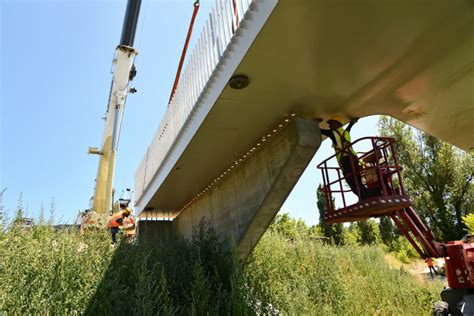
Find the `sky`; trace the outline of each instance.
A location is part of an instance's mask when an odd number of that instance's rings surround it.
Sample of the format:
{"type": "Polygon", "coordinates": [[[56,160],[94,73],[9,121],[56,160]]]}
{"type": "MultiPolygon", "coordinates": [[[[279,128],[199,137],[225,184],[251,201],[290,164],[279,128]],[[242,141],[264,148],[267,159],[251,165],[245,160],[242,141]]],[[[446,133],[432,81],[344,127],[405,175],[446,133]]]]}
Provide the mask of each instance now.
{"type": "MultiPolygon", "coordinates": [[[[33,0],[0,0],[0,74],[0,191],[7,188],[3,196],[3,203],[10,216],[17,207],[20,193],[28,216],[37,217],[43,205],[47,217],[53,198],[55,206],[55,222],[60,223],[75,221],[78,211],[88,208],[97,170],[98,158],[87,154],[87,147],[100,147],[104,123],[102,119],[106,110],[111,78],[111,61],[120,37],[126,4],[126,0],[33,0]]],[[[119,196],[124,189],[134,187],[134,174],[159,125],[170,93],[193,8],[193,0],[143,0],[135,46],[140,51],[135,61],[138,73],[132,84],[139,92],[128,97],[117,157],[114,185],[119,196]]],[[[303,219],[309,224],[317,224],[316,188],[322,181],[316,164],[334,152],[326,139],[280,211],[303,219]]],[[[353,139],[376,133],[377,116],[360,119],[351,132],[353,139]]],[[[190,44],[190,50],[207,17],[212,1],[201,1],[201,7],[196,21],[194,35],[190,44]]]]}

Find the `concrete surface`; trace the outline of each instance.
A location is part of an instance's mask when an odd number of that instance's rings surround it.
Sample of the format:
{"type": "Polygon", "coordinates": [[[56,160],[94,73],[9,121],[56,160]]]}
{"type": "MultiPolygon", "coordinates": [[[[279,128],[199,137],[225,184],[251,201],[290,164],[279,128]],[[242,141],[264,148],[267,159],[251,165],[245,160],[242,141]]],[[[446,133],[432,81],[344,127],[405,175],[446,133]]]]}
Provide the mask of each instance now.
{"type": "Polygon", "coordinates": [[[236,168],[228,174],[209,191],[181,213],[172,223],[173,231],[182,234],[187,238],[191,238],[193,229],[203,218],[211,224],[222,237],[233,239],[237,244],[240,258],[245,259],[251,252],[277,213],[305,169],[320,146],[321,136],[317,122],[307,119],[296,118],[290,121],[287,126],[269,139],[254,152],[249,159],[245,160],[236,168]]]}

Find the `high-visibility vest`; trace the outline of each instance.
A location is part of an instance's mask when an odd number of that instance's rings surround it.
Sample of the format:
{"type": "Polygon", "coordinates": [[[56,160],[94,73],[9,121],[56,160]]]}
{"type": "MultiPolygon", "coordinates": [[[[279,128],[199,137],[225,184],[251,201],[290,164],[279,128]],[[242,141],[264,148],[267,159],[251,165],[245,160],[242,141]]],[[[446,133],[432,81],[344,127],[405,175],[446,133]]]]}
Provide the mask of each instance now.
{"type": "Polygon", "coordinates": [[[433,260],[430,258],[426,259],[425,261],[429,267],[433,267],[433,260]]]}
{"type": "Polygon", "coordinates": [[[336,153],[336,157],[338,162],[340,162],[341,158],[344,156],[348,156],[350,151],[353,155],[357,156],[356,152],[353,150],[352,146],[351,146],[344,148],[347,145],[351,143],[351,138],[349,132],[345,131],[342,126],[334,130],[333,131],[332,129],[334,137],[336,141],[336,144],[333,143],[332,147],[333,147],[336,153]]]}
{"type": "Polygon", "coordinates": [[[110,228],[115,227],[119,227],[122,225],[118,222],[116,221],[121,218],[122,218],[122,211],[111,216],[107,223],[107,227],[110,228]]]}

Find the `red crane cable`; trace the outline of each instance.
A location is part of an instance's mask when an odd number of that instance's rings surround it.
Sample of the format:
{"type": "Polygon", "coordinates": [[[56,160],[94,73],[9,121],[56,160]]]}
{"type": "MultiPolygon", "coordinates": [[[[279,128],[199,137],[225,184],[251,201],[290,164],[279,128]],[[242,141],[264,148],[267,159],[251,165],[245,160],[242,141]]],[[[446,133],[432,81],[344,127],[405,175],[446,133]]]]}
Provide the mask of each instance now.
{"type": "Polygon", "coordinates": [[[168,107],[173,97],[179,81],[179,79],[184,61],[191,36],[195,20],[196,17],[200,6],[199,0],[196,0],[193,5],[194,7],[192,17],[190,23],[189,28],[186,39],[183,49],[181,57],[176,75],[173,87],[170,96],[169,100],[168,107]]]}
{"type": "MultiPolygon", "coordinates": [[[[239,20],[237,9],[236,1],[234,0],[232,1],[233,7],[233,20],[235,20],[235,24],[238,28],[239,20]]],[[[234,23],[232,23],[232,33],[234,33],[235,32],[234,23]]]]}

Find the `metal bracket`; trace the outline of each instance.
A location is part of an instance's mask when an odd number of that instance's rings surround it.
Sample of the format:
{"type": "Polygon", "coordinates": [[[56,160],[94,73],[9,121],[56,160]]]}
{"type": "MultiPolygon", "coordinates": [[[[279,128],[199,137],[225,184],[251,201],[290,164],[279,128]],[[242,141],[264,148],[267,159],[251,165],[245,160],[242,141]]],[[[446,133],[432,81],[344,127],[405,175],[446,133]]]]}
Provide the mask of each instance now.
{"type": "Polygon", "coordinates": [[[89,147],[88,150],[88,154],[103,155],[103,152],[101,151],[96,147],[89,147]]]}

